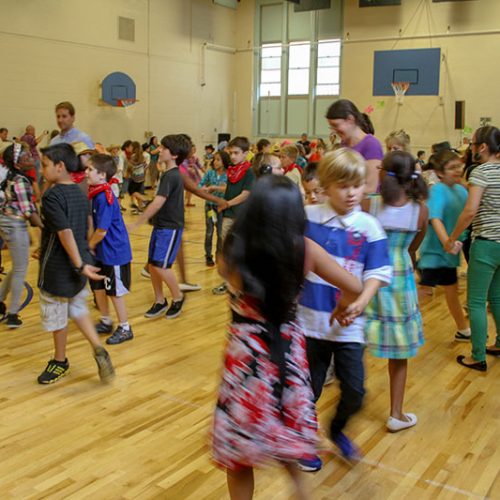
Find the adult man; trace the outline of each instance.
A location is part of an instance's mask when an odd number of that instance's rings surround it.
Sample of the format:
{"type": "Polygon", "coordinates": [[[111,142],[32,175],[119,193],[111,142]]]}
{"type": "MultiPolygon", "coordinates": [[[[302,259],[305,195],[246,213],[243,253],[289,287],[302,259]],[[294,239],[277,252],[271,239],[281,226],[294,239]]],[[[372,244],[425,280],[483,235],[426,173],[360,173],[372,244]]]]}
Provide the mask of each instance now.
{"type": "Polygon", "coordinates": [[[0,155],[2,154],[4,150],[12,144],[12,142],[7,140],[8,134],[8,129],[3,127],[1,128],[0,129],[0,155]]]}
{"type": "Polygon", "coordinates": [[[74,127],[75,113],[75,109],[71,102],[65,101],[56,105],[55,109],[57,124],[61,132],[50,141],[50,145],[53,145],[61,143],[67,143],[71,144],[77,142],[84,142],[90,149],[94,149],[94,144],[90,136],[74,127]]]}

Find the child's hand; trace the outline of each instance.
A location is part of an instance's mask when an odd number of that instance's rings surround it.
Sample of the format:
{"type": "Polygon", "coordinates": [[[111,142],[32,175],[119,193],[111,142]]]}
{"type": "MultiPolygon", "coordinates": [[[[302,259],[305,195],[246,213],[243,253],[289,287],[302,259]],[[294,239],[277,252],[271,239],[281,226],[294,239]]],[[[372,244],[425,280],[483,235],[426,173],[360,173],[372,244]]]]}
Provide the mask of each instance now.
{"type": "Polygon", "coordinates": [[[219,199],[221,200],[217,202],[218,208],[217,207],[218,212],[221,212],[229,208],[229,206],[228,201],[224,199],[219,199]]]}
{"type": "Polygon", "coordinates": [[[338,321],[341,326],[345,327],[351,325],[358,316],[362,314],[367,304],[364,302],[366,301],[358,299],[351,303],[352,304],[345,305],[341,302],[337,308],[333,312],[331,318],[332,323],[334,318],[338,321]]]}
{"type": "Polygon", "coordinates": [[[33,258],[39,260],[40,258],[41,252],[41,248],[38,248],[34,250],[31,255],[33,258]]]}
{"type": "Polygon", "coordinates": [[[100,269],[100,268],[94,266],[89,264],[85,264],[82,270],[81,274],[91,279],[96,281],[100,281],[104,279],[105,277],[106,276],[97,274],[100,269]]]}

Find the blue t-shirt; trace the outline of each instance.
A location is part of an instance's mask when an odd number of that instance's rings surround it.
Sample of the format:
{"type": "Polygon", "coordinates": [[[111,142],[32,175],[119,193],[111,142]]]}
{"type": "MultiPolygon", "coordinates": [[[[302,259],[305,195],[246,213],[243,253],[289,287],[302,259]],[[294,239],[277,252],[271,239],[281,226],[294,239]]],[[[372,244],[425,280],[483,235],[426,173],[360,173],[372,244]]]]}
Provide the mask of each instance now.
{"type": "Polygon", "coordinates": [[[107,201],[105,193],[101,192],[92,199],[92,212],[94,229],[101,229],[106,231],[106,235],[102,241],[96,246],[96,256],[97,260],[106,265],[124,265],[132,261],[132,256],[131,248],[128,233],[119,206],[118,200],[114,197],[111,206],[107,201]]]}
{"type": "MultiPolygon", "coordinates": [[[[209,169],[204,175],[202,179],[199,184],[199,187],[208,186],[218,186],[227,184],[227,175],[224,170],[220,175],[213,169],[209,169]]],[[[213,191],[211,194],[217,197],[224,198],[224,191],[213,191]]],[[[216,204],[212,202],[206,201],[206,205],[215,206],[216,204]]]]}
{"type": "Polygon", "coordinates": [[[464,207],[467,199],[467,192],[466,188],[459,184],[449,186],[441,182],[432,186],[430,190],[430,195],[427,203],[429,211],[429,226],[425,237],[420,248],[420,256],[418,267],[422,269],[433,269],[443,267],[458,267],[460,264],[460,254],[454,255],[446,253],[438,237],[431,224],[431,219],[439,219],[443,224],[448,234],[451,234],[464,207]]]}

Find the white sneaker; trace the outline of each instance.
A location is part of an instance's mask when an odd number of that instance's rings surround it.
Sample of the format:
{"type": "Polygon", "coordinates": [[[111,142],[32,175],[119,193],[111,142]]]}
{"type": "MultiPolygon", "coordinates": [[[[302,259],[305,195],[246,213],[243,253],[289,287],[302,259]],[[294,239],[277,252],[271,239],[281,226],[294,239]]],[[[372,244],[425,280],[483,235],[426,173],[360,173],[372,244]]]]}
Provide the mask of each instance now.
{"type": "Polygon", "coordinates": [[[197,291],[201,290],[201,286],[198,284],[193,284],[189,283],[185,282],[187,283],[179,283],[179,289],[183,292],[197,291]]]}
{"type": "Polygon", "coordinates": [[[400,420],[390,416],[387,421],[386,425],[387,429],[391,432],[397,432],[408,428],[414,426],[417,422],[417,418],[415,414],[409,413],[405,413],[404,415],[407,419],[407,421],[403,420],[400,420]]]}

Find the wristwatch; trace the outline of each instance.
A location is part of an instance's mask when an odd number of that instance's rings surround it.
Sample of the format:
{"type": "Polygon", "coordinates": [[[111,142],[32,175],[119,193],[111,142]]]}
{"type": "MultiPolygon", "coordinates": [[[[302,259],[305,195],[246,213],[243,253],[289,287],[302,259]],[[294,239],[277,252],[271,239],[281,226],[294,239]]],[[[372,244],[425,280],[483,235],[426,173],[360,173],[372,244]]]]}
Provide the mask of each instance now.
{"type": "Polygon", "coordinates": [[[77,268],[75,268],[75,270],[80,276],[83,272],[83,270],[86,264],[87,263],[82,262],[81,266],[77,268]]]}

